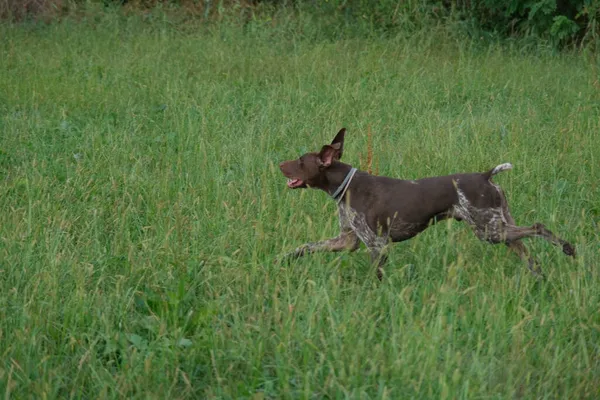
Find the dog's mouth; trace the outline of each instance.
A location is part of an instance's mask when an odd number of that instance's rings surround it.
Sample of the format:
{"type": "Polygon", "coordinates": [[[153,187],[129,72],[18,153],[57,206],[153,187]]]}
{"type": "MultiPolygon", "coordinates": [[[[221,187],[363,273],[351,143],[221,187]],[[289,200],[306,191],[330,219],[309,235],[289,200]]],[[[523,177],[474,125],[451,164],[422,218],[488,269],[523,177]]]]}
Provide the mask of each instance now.
{"type": "Polygon", "coordinates": [[[294,168],[290,168],[294,161],[285,161],[287,162],[282,162],[279,166],[282,173],[287,179],[287,187],[291,189],[300,188],[306,188],[307,186],[303,179],[297,178],[293,176],[297,176],[297,171],[294,171],[294,168]]]}
{"type": "Polygon", "coordinates": [[[306,187],[306,184],[301,179],[295,178],[288,178],[287,183],[288,188],[294,189],[297,188],[306,187]]]}

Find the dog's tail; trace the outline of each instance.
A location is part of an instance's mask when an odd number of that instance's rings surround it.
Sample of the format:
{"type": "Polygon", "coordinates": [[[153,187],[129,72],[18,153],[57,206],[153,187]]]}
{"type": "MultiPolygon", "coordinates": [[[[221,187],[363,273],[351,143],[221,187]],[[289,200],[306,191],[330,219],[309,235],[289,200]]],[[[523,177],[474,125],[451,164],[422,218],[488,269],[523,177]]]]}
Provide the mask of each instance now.
{"type": "Polygon", "coordinates": [[[503,171],[512,169],[513,168],[512,164],[508,163],[505,163],[498,165],[492,169],[484,173],[483,174],[484,177],[489,180],[490,179],[495,175],[503,171]]]}

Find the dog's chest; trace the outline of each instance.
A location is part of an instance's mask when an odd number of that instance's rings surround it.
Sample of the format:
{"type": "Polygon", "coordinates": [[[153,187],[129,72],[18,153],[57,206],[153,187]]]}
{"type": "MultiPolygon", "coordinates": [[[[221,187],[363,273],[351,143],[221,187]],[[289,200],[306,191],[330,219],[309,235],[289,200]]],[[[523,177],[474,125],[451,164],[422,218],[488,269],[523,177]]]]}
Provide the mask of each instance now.
{"type": "Polygon", "coordinates": [[[360,213],[346,204],[340,203],[338,207],[340,223],[340,228],[342,231],[350,229],[355,232],[359,239],[369,248],[384,246],[387,242],[387,237],[377,235],[377,233],[369,227],[366,217],[364,213],[360,213]]]}

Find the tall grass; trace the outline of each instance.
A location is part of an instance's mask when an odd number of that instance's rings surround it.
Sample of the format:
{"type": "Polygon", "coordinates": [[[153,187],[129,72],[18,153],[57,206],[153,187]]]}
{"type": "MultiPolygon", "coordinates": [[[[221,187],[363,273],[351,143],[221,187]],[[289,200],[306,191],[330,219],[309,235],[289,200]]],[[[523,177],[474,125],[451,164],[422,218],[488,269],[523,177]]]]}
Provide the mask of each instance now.
{"type": "Polygon", "coordinates": [[[597,398],[600,388],[599,186],[600,104],[597,60],[584,55],[555,56],[538,49],[487,48],[437,35],[328,41],[303,40],[260,24],[237,28],[225,24],[206,30],[181,29],[152,12],[143,18],[106,14],[93,20],[36,26],[0,25],[0,278],[0,391],[8,398],[438,398],[597,398]],[[287,190],[277,164],[329,141],[341,126],[349,128],[344,158],[355,165],[365,159],[369,128],[373,132],[374,166],[383,175],[408,178],[487,169],[502,162],[513,162],[515,169],[496,178],[506,191],[518,224],[540,222],[577,245],[579,257],[573,262],[542,241],[527,242],[548,276],[538,282],[506,248],[480,243],[466,226],[454,221],[431,228],[413,240],[393,246],[383,283],[378,282],[365,254],[316,254],[284,267],[273,262],[276,256],[302,243],[336,235],[335,205],[320,192],[287,190]]]}

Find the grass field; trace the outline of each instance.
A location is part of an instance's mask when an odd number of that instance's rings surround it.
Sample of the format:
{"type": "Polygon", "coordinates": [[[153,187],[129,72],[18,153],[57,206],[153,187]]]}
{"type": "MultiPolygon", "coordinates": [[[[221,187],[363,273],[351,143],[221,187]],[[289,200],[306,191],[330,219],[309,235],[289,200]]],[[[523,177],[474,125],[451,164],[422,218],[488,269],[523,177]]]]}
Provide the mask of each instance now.
{"type": "Polygon", "coordinates": [[[555,55],[540,48],[484,46],[439,33],[403,37],[310,41],[262,25],[245,30],[226,25],[205,29],[180,29],[166,20],[106,15],[91,20],[38,26],[0,25],[0,391],[7,398],[356,398],[419,399],[598,398],[600,391],[600,233],[600,79],[597,59],[587,53],[555,55]],[[505,161],[516,167],[494,179],[505,188],[514,215],[520,225],[541,222],[577,246],[578,258],[574,261],[540,239],[526,242],[543,266],[548,279],[540,282],[503,246],[491,246],[478,241],[466,225],[449,221],[392,248],[384,282],[378,283],[364,248],[353,254],[317,254],[280,267],[273,259],[300,244],[337,235],[335,204],[320,191],[287,190],[278,162],[321,147],[343,126],[347,127],[345,161],[365,168],[369,130],[373,141],[373,168],[380,174],[410,179],[456,172],[486,170],[505,161]]]}

